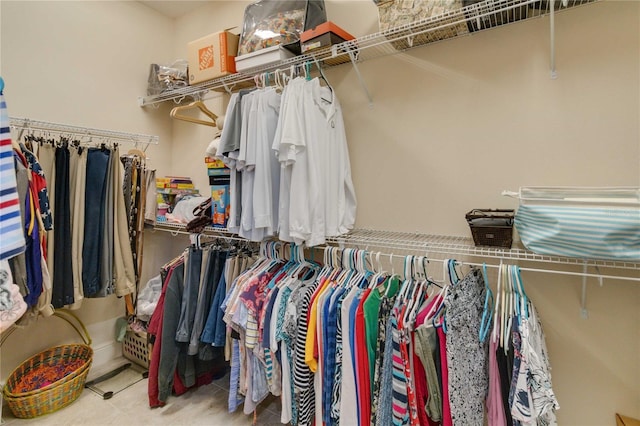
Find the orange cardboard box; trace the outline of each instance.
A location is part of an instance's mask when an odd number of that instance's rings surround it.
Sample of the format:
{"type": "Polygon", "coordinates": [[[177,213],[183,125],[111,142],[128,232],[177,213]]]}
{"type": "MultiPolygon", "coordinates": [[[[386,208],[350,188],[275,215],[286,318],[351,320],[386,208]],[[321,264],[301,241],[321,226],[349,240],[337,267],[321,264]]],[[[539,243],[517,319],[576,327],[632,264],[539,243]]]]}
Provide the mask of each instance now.
{"type": "Polygon", "coordinates": [[[231,33],[227,30],[223,30],[206,36],[188,43],[187,50],[187,56],[189,64],[189,84],[194,84],[231,74],[236,73],[235,57],[237,54],[239,40],[239,36],[231,33]]]}
{"type": "Polygon", "coordinates": [[[302,53],[315,49],[341,43],[350,40],[354,40],[353,36],[332,22],[328,21],[321,24],[316,27],[303,32],[300,37],[301,45],[302,53]]]}

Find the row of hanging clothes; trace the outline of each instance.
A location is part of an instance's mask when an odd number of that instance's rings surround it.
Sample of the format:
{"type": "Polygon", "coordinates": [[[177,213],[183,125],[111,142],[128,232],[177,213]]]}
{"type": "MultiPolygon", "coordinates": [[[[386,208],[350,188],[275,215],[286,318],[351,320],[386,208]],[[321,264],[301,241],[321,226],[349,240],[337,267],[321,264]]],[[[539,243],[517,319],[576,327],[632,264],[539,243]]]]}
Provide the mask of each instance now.
{"type": "Polygon", "coordinates": [[[320,78],[311,78],[311,63],[301,67],[293,66],[287,73],[282,71],[256,76],[256,89],[241,90],[231,95],[220,138],[215,148],[216,154],[230,169],[230,196],[227,227],[231,231],[249,240],[258,242],[274,236],[285,242],[305,243],[309,247],[325,243],[325,237],[342,235],[354,227],[356,212],[356,198],[350,170],[350,163],[343,117],[339,100],[319,65],[320,78]]]}
{"type": "Polygon", "coordinates": [[[465,274],[459,273],[462,263],[451,260],[444,261],[444,279],[436,280],[427,275],[427,258],[406,256],[404,276],[384,272],[378,257],[376,269],[366,251],[325,247],[323,266],[305,259],[300,247],[292,246],[289,258],[285,259],[277,242],[262,246],[261,256],[252,267],[233,281],[221,306],[228,334],[233,334],[231,362],[229,410],[234,411],[241,407],[247,415],[270,394],[281,397],[281,422],[296,425],[324,424],[329,425],[481,425],[486,419],[490,425],[555,425],[554,411],[559,407],[552,390],[549,362],[540,320],[524,290],[518,267],[501,265],[495,302],[484,271],[474,266],[465,274]]]}
{"type": "Polygon", "coordinates": [[[256,259],[255,244],[224,238],[203,245],[201,235],[192,234],[192,244],[178,256],[165,264],[160,271],[161,290],[146,328],[152,345],[149,370],[148,395],[150,407],[164,406],[171,395],[181,395],[191,388],[205,385],[226,375],[231,357],[231,336],[227,334],[220,307],[233,281],[246,270],[252,266],[256,259]]]}
{"type": "Polygon", "coordinates": [[[49,316],[58,308],[80,309],[84,298],[97,298],[115,294],[119,297],[124,296],[131,301],[138,281],[138,266],[134,255],[141,251],[141,240],[136,237],[140,222],[137,217],[144,214],[144,201],[138,189],[146,168],[137,151],[121,157],[117,143],[93,143],[85,138],[75,139],[72,134],[53,137],[45,131],[29,130],[23,138],[24,127],[15,142],[11,142],[11,165],[16,177],[16,191],[19,214],[15,219],[26,244],[24,251],[8,259],[8,268],[3,270],[18,287],[25,309],[20,316],[12,315],[13,320],[25,325],[36,319],[38,315],[49,316]],[[127,162],[134,157],[129,168],[135,178],[123,181],[121,161],[127,162]],[[125,196],[130,200],[125,207],[125,196]]]}

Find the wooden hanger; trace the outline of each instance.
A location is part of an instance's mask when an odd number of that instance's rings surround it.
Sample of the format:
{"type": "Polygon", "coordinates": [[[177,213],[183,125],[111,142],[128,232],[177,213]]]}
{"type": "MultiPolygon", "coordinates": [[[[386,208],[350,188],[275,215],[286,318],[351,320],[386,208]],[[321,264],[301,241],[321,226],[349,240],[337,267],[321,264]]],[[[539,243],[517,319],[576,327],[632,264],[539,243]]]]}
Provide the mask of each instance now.
{"type": "Polygon", "coordinates": [[[202,101],[195,101],[187,105],[175,107],[171,110],[170,115],[171,117],[176,119],[214,127],[217,127],[217,115],[210,111],[202,101]],[[191,116],[185,115],[180,114],[181,112],[194,109],[194,107],[198,109],[211,119],[211,121],[206,120],[202,120],[191,116]]]}
{"type": "Polygon", "coordinates": [[[134,148],[127,151],[127,155],[136,156],[137,156],[143,159],[144,160],[146,159],[146,155],[143,151],[134,148]]]}

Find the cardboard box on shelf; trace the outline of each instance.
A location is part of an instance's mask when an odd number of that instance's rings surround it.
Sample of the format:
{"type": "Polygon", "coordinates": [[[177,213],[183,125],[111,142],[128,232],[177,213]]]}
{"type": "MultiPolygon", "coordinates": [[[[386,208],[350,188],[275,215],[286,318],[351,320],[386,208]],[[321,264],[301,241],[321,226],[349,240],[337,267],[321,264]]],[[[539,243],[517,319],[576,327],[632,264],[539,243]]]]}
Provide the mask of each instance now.
{"type": "Polygon", "coordinates": [[[229,185],[213,185],[211,188],[212,223],[213,227],[220,228],[226,228],[229,216],[230,208],[230,200],[229,185]]]}
{"type": "Polygon", "coordinates": [[[226,168],[211,168],[207,169],[207,172],[208,176],[229,175],[230,175],[230,169],[225,167],[226,168]]]}
{"type": "Polygon", "coordinates": [[[165,176],[163,177],[158,177],[156,178],[156,182],[177,182],[182,183],[186,182],[190,182],[193,180],[189,177],[185,176],[165,176]]]}
{"type": "Polygon", "coordinates": [[[315,49],[341,43],[345,41],[352,40],[355,38],[350,34],[332,22],[328,21],[312,29],[305,31],[301,34],[301,49],[303,53],[315,49]]]}
{"type": "Polygon", "coordinates": [[[189,64],[189,84],[194,84],[235,73],[236,71],[235,57],[237,53],[239,39],[238,35],[230,33],[228,29],[208,35],[196,40],[189,42],[187,48],[187,56],[189,64]]]}
{"type": "Polygon", "coordinates": [[[208,169],[221,169],[226,168],[226,167],[222,160],[217,158],[209,157],[205,157],[205,162],[208,169]]]}
{"type": "Polygon", "coordinates": [[[216,174],[210,174],[209,177],[209,185],[211,186],[215,186],[224,185],[229,186],[230,184],[230,174],[227,168],[227,170],[226,174],[225,172],[221,170],[224,173],[216,174]]]}
{"type": "Polygon", "coordinates": [[[239,71],[246,71],[265,66],[277,63],[284,60],[295,56],[295,54],[281,45],[276,45],[243,55],[236,57],[236,66],[239,71]]]}
{"type": "Polygon", "coordinates": [[[180,183],[156,183],[156,188],[161,189],[169,188],[176,189],[193,189],[195,188],[194,184],[180,183]]]}

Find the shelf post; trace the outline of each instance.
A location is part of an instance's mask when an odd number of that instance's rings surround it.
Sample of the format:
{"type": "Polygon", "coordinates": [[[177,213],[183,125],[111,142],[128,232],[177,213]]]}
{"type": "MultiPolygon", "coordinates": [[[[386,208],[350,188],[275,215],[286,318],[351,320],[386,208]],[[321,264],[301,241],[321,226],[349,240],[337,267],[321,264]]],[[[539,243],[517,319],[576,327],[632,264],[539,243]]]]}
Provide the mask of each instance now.
{"type": "Polygon", "coordinates": [[[550,67],[551,79],[557,79],[556,65],[555,56],[555,1],[553,0],[549,2],[550,6],[550,67]]]}
{"type": "Polygon", "coordinates": [[[587,275],[586,277],[587,269],[587,265],[585,262],[583,265],[583,275],[582,280],[581,303],[581,309],[580,313],[582,319],[588,319],[588,309],[586,308],[587,286],[587,275]]]}

